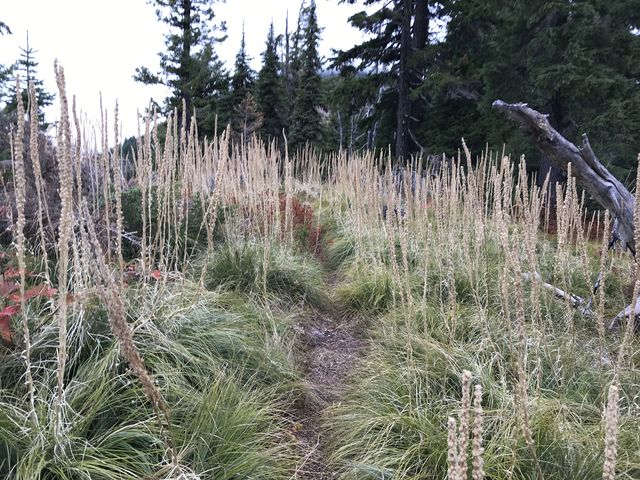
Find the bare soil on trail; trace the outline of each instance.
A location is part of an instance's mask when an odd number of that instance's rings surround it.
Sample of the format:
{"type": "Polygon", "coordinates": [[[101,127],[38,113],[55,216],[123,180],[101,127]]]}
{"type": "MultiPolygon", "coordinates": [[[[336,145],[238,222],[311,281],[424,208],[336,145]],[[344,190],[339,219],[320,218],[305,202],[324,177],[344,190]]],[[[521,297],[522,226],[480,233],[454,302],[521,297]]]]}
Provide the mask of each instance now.
{"type": "Polygon", "coordinates": [[[305,374],[303,380],[308,391],[303,404],[297,414],[298,428],[296,434],[300,446],[302,459],[298,465],[295,478],[302,480],[327,480],[336,478],[336,474],[329,471],[325,458],[326,433],[323,429],[324,411],[329,407],[339,402],[343,394],[346,381],[358,361],[365,342],[360,335],[357,319],[349,317],[342,318],[339,314],[318,313],[310,318],[302,320],[300,326],[303,332],[304,348],[302,359],[305,374]]]}

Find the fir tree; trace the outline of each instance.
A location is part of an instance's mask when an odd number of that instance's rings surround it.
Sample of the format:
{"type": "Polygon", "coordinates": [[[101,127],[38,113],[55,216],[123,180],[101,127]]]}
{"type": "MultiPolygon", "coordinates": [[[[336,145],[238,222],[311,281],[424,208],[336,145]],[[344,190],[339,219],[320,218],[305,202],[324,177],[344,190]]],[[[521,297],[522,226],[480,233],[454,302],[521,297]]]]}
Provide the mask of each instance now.
{"type": "Polygon", "coordinates": [[[234,68],[234,72],[231,79],[230,108],[233,110],[243,102],[252,88],[254,83],[255,73],[250,66],[250,59],[246,51],[245,32],[243,24],[240,48],[236,56],[234,68]]]}
{"type": "Polygon", "coordinates": [[[14,114],[17,108],[17,101],[15,97],[15,80],[19,75],[22,91],[22,100],[24,105],[28,105],[28,84],[33,83],[37,92],[38,113],[38,122],[44,129],[48,126],[45,122],[45,118],[43,109],[53,103],[54,95],[48,92],[44,87],[44,82],[38,76],[38,68],[39,64],[35,57],[37,50],[33,49],[29,42],[29,36],[27,31],[26,43],[26,47],[20,47],[20,56],[14,66],[6,72],[7,78],[12,80],[5,82],[3,95],[6,101],[5,112],[10,115],[14,114]]]}
{"type": "Polygon", "coordinates": [[[272,21],[269,31],[266,43],[266,48],[262,55],[263,62],[256,83],[256,98],[259,109],[262,114],[263,118],[261,133],[267,140],[280,138],[285,127],[285,94],[282,79],[279,74],[279,63],[277,50],[278,44],[278,40],[275,36],[273,22],[272,21]]]}
{"type": "Polygon", "coordinates": [[[146,84],[164,84],[172,90],[172,95],[166,99],[166,110],[170,111],[177,107],[180,117],[184,103],[186,107],[188,124],[194,106],[203,117],[212,118],[218,113],[220,95],[227,84],[226,75],[213,47],[216,42],[222,41],[227,37],[216,38],[213,33],[218,30],[224,32],[226,28],[224,23],[212,28],[212,23],[215,17],[212,5],[217,0],[147,0],[157,7],[156,11],[157,19],[168,25],[170,31],[165,37],[166,52],[159,52],[161,72],[153,73],[146,67],[137,68],[133,79],[146,84]]]}
{"type": "Polygon", "coordinates": [[[321,98],[321,82],[320,71],[322,64],[318,51],[318,45],[320,37],[320,30],[317,20],[315,0],[311,0],[309,6],[302,9],[302,18],[299,24],[302,28],[300,37],[301,43],[299,50],[299,70],[292,115],[290,122],[290,143],[292,148],[298,148],[308,143],[317,144],[321,138],[321,118],[318,108],[321,98]]]}
{"type": "MultiPolygon", "coordinates": [[[[428,53],[429,22],[432,17],[439,15],[443,3],[430,0],[365,0],[364,4],[371,10],[357,13],[350,18],[350,24],[366,33],[370,38],[346,51],[339,51],[333,61],[333,65],[340,68],[351,67],[367,74],[360,81],[362,90],[370,93],[367,102],[376,106],[365,121],[376,138],[375,146],[384,147],[394,143],[396,156],[402,158],[423,148],[425,142],[417,138],[416,131],[424,113],[425,90],[422,80],[428,65],[428,53]],[[379,5],[378,9],[372,9],[374,5],[379,5]]],[[[355,3],[355,0],[342,0],[341,3],[355,3]]]]}

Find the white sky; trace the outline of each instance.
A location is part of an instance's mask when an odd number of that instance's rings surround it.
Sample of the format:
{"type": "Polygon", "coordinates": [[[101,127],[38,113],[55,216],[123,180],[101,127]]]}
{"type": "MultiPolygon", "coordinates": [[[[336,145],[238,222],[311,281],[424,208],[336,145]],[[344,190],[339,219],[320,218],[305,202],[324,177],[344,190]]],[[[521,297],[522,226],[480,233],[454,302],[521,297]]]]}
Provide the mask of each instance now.
{"type": "MultiPolygon", "coordinates": [[[[164,87],[142,85],[131,80],[136,68],[144,65],[156,71],[158,63],[157,53],[164,49],[163,36],[167,27],[157,21],[154,7],[141,0],[0,0],[0,19],[11,28],[13,35],[0,36],[0,64],[8,65],[19,57],[19,46],[25,46],[28,29],[30,46],[36,50],[36,59],[39,63],[39,75],[48,91],[57,93],[52,63],[56,57],[65,70],[68,96],[76,95],[78,105],[90,122],[99,122],[99,92],[111,118],[113,107],[118,100],[121,120],[125,136],[135,135],[137,129],[136,110],[143,112],[151,96],[159,101],[165,97],[164,87]]],[[[213,4],[217,19],[227,21],[227,40],[217,46],[217,53],[231,71],[239,47],[243,19],[245,23],[247,48],[256,70],[259,66],[270,22],[274,21],[276,34],[284,33],[285,17],[288,9],[290,30],[294,29],[301,0],[228,0],[224,3],[213,4]]],[[[350,15],[362,9],[361,6],[338,5],[338,0],[316,0],[319,24],[324,28],[320,49],[322,56],[328,57],[332,48],[348,48],[361,40],[361,33],[349,25],[347,20],[350,15]]],[[[49,121],[57,119],[58,106],[56,102],[46,113],[49,121]]]]}

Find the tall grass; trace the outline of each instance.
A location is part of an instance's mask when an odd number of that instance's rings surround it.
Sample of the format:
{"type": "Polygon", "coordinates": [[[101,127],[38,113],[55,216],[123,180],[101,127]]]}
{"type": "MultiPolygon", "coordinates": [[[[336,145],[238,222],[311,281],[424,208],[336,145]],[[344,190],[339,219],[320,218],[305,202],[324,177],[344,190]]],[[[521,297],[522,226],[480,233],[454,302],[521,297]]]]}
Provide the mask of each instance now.
{"type": "Polygon", "coordinates": [[[457,417],[461,371],[468,370],[483,392],[483,470],[488,478],[601,478],[606,457],[602,414],[611,382],[623,389],[618,436],[625,438],[626,448],[617,456],[616,478],[633,478],[640,473],[639,371],[636,356],[628,363],[618,359],[620,350],[637,351],[637,338],[606,333],[596,319],[612,317],[630,301],[634,283],[633,261],[622,252],[602,253],[614,256],[611,267],[596,255],[608,232],[600,232],[602,241],[587,240],[584,203],[573,181],[559,191],[557,211],[558,232],[554,237],[540,233],[546,193],[529,182],[523,161],[516,170],[510,160],[485,154],[473,163],[469,156],[455,160],[437,177],[422,178],[420,165],[410,165],[393,176],[368,159],[351,159],[350,166],[337,164],[336,188],[329,191],[334,205],[350,205],[347,210],[335,208],[335,237],[329,251],[330,261],[344,272],[345,282],[339,291],[346,306],[363,317],[372,328],[372,348],[355,373],[345,401],[333,408],[326,425],[333,433],[330,458],[340,478],[446,478],[468,478],[459,472],[460,460],[451,461],[449,417],[457,417]],[[557,298],[526,273],[538,272],[543,280],[588,300],[599,268],[604,269],[598,314],[582,314],[568,302],[557,298]]]}
{"type": "Polygon", "coordinates": [[[347,479],[490,478],[623,478],[640,475],[640,375],[637,339],[628,320],[621,335],[606,331],[603,325],[637,294],[637,265],[621,251],[606,252],[609,217],[596,215],[599,239],[590,240],[584,197],[570,180],[566,187],[534,186],[523,162],[485,152],[474,160],[463,143],[464,156],[445,162],[436,173],[418,160],[398,168],[386,156],[318,156],[308,148],[292,158],[254,139],[240,147],[230,144],[228,131],[200,142],[194,120],[189,132],[175,111],[162,123],[154,112],[140,125],[135,157],[128,159],[109,146],[120,137],[119,127],[109,128],[105,108],[98,134],[80,125],[73,109],[75,132],[71,127],[62,70],[57,68],[62,112],[56,149],[62,213],[40,201],[34,240],[22,237],[26,224],[24,194],[43,191],[47,178],[24,179],[23,130],[18,129],[14,150],[14,180],[18,214],[14,228],[20,277],[20,314],[13,317],[13,344],[0,349],[0,474],[10,478],[229,478],[293,478],[298,454],[291,411],[304,394],[297,358],[299,320],[313,310],[358,316],[369,335],[367,352],[354,368],[342,401],[330,407],[323,417],[330,437],[323,451],[336,477],[347,479]],[[538,279],[588,300],[598,271],[603,271],[593,313],[574,308],[571,297],[557,299],[538,279]],[[548,222],[547,192],[558,187],[557,230],[551,236],[540,231],[548,222]],[[55,261],[56,275],[50,275],[46,259],[42,271],[26,272],[30,251],[55,261]],[[41,281],[57,289],[54,298],[26,298],[26,288],[41,281]],[[124,161],[133,164],[132,178],[124,178],[124,161]],[[46,241],[55,227],[57,243],[46,241]]]}
{"type": "MultiPolygon", "coordinates": [[[[296,331],[292,319],[306,308],[326,308],[328,300],[320,286],[323,276],[317,262],[296,243],[292,172],[285,169],[284,191],[286,200],[280,208],[279,155],[255,142],[248,149],[231,150],[226,133],[210,142],[199,143],[195,130],[184,132],[174,114],[166,120],[166,134],[161,136],[156,118],[145,121],[145,136],[139,138],[134,177],[126,182],[140,190],[139,231],[125,232],[124,202],[129,198],[123,177],[122,156],[108,145],[119,140],[117,106],[112,139],[109,135],[107,110],[103,109],[99,149],[92,150],[91,133],[78,124],[74,106],[75,136],[72,132],[63,69],[55,66],[62,105],[56,150],[61,206],[58,215],[45,224],[44,217],[57,210],[41,205],[34,229],[45,253],[56,260],[57,276],[49,277],[47,265],[42,271],[27,271],[29,241],[25,237],[25,199],[32,181],[25,177],[22,122],[16,137],[14,178],[18,212],[17,253],[21,278],[19,315],[24,327],[0,353],[0,475],[9,478],[179,478],[289,478],[296,466],[294,440],[290,434],[292,406],[303,393],[294,359],[296,331]],[[248,272],[242,270],[244,263],[224,265],[224,253],[234,248],[238,239],[253,248],[248,272]],[[42,279],[55,289],[54,299],[26,297],[24,289],[42,279]],[[230,221],[220,239],[218,215],[225,208],[230,221]],[[53,225],[57,229],[55,245],[44,241],[53,225]],[[125,266],[124,250],[139,253],[125,266]]],[[[41,192],[41,178],[35,168],[34,192],[41,192]]],[[[32,149],[38,131],[31,129],[32,149]]]]}

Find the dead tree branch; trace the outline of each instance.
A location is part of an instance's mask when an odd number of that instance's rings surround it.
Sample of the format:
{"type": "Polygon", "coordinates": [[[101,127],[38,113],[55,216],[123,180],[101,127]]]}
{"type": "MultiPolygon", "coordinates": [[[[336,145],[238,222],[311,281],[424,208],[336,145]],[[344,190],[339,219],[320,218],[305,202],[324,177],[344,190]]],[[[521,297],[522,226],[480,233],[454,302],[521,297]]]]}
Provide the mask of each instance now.
{"type": "Polygon", "coordinates": [[[523,103],[509,104],[497,99],[493,104],[493,108],[504,113],[519,125],[522,131],[530,137],[539,150],[550,158],[555,165],[567,173],[569,162],[572,166],[571,171],[578,185],[585,189],[597,202],[609,211],[614,219],[614,234],[635,256],[634,229],[633,220],[634,196],[601,163],[597,158],[590,145],[586,134],[583,135],[582,147],[577,147],[566,139],[551,126],[546,115],[542,114],[523,103]]]}

